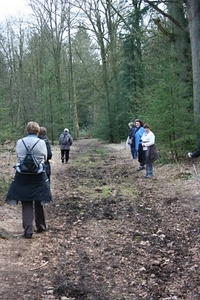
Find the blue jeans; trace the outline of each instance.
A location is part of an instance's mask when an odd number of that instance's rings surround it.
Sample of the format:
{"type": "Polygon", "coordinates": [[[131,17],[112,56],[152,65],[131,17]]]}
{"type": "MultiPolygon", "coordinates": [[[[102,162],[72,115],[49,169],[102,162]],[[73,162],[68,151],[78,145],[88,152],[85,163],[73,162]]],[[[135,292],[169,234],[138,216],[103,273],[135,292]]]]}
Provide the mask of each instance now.
{"type": "Polygon", "coordinates": [[[131,152],[133,159],[137,159],[137,151],[133,146],[131,149],[131,152]]]}
{"type": "Polygon", "coordinates": [[[153,176],[153,165],[149,163],[146,163],[146,176],[153,176]]]}

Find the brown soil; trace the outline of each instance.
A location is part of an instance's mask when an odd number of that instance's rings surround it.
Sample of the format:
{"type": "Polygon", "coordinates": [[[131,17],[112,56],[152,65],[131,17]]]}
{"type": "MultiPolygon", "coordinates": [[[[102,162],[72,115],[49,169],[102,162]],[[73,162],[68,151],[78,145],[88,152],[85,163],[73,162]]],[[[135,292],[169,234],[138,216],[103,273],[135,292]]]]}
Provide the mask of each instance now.
{"type": "MultiPolygon", "coordinates": [[[[75,141],[71,150],[69,164],[61,164],[58,147],[52,147],[53,151],[51,184],[54,202],[46,206],[46,217],[49,228],[47,232],[40,234],[34,234],[31,240],[21,238],[23,233],[21,223],[21,205],[14,207],[3,204],[0,209],[0,299],[11,300],[41,300],[45,299],[74,300],[177,300],[181,299],[194,300],[200,300],[200,185],[193,171],[192,165],[189,160],[183,163],[162,166],[158,164],[154,164],[154,178],[145,180],[143,171],[137,172],[138,162],[132,160],[130,153],[123,144],[114,145],[110,144],[103,144],[93,139],[75,141]]],[[[3,153],[1,156],[3,177],[11,179],[14,173],[12,166],[15,159],[14,154],[3,153]]],[[[200,170],[198,163],[196,167],[200,170]]]]}

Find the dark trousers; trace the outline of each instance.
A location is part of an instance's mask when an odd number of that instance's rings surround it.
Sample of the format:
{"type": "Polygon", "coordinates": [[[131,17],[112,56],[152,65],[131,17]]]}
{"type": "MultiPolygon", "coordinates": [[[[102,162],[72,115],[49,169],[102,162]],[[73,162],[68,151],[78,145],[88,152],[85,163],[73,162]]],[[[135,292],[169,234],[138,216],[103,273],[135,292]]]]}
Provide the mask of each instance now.
{"type": "Polygon", "coordinates": [[[61,150],[61,159],[63,163],[65,159],[66,164],[68,162],[69,158],[69,151],[71,150],[61,150]]]}
{"type": "Polygon", "coordinates": [[[35,223],[37,230],[43,229],[44,231],[46,228],[46,227],[44,211],[43,205],[40,204],[42,203],[38,201],[32,202],[34,201],[22,201],[22,223],[24,230],[24,235],[29,235],[33,233],[33,229],[34,213],[34,208],[35,210],[35,223]],[[33,204],[34,202],[34,206],[33,204]]]}
{"type": "Polygon", "coordinates": [[[146,151],[143,151],[143,148],[141,144],[139,144],[138,153],[138,160],[140,164],[140,166],[144,166],[146,163],[146,151]]]}

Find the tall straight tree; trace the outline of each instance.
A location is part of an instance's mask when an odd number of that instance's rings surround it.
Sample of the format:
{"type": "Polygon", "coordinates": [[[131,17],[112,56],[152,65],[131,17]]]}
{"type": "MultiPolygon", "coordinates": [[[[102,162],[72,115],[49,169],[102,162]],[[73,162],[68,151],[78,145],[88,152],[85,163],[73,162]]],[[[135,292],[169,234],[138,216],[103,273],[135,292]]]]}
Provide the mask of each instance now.
{"type": "Polygon", "coordinates": [[[87,31],[84,27],[80,25],[76,33],[73,38],[72,43],[73,66],[74,72],[74,77],[76,89],[77,105],[78,114],[79,118],[79,124],[82,129],[86,130],[96,123],[96,116],[99,111],[98,99],[102,96],[102,84],[99,79],[100,71],[99,57],[97,52],[96,54],[96,44],[91,42],[92,40],[87,31]]]}
{"type": "Polygon", "coordinates": [[[193,86],[194,106],[194,119],[196,124],[200,126],[200,66],[200,14],[200,0],[188,0],[186,1],[188,16],[189,24],[190,36],[191,46],[192,56],[193,78],[193,86]]]}
{"type": "Polygon", "coordinates": [[[182,97],[182,102],[185,102],[193,96],[192,91],[191,78],[192,80],[191,71],[192,66],[191,63],[191,56],[190,41],[188,29],[188,21],[186,17],[184,2],[183,0],[178,1],[171,1],[167,2],[168,14],[171,16],[172,20],[176,20],[176,23],[172,22],[169,22],[169,19],[167,19],[168,26],[166,31],[169,32],[170,29],[170,34],[168,32],[169,39],[173,46],[175,51],[176,59],[178,64],[176,73],[177,75],[177,79],[185,88],[180,90],[180,97],[182,97]]]}
{"type": "MultiPolygon", "coordinates": [[[[47,44],[50,45],[49,50],[51,52],[54,62],[54,68],[51,73],[54,74],[55,86],[55,91],[54,96],[57,102],[58,108],[63,109],[62,104],[64,100],[63,91],[64,88],[62,82],[62,53],[64,41],[67,40],[67,35],[69,23],[68,21],[69,7],[69,2],[66,0],[31,0],[30,5],[32,9],[41,28],[46,27],[48,28],[50,34],[46,38],[50,39],[51,43],[48,42],[47,44]]],[[[63,122],[67,122],[61,117],[59,122],[61,127],[63,127],[63,122]]],[[[65,110],[67,112],[67,104],[65,110]]]]}
{"type": "Polygon", "coordinates": [[[8,100],[10,113],[12,121],[15,127],[19,128],[23,128],[29,119],[32,113],[34,111],[33,106],[30,100],[28,91],[28,87],[25,82],[26,77],[25,70],[25,63],[24,59],[26,54],[26,31],[22,20],[15,20],[15,22],[7,22],[6,27],[6,36],[3,47],[8,67],[7,77],[8,79],[8,91],[6,96],[8,100]],[[30,106],[32,108],[32,112],[29,109],[30,106]]]}
{"type": "Polygon", "coordinates": [[[55,90],[54,67],[54,59],[52,54],[49,50],[51,46],[50,32],[48,26],[43,26],[39,31],[36,29],[32,30],[29,35],[29,39],[27,44],[28,54],[25,58],[26,64],[26,72],[28,75],[26,81],[29,86],[30,90],[30,96],[32,100],[36,107],[37,117],[39,124],[43,124],[43,126],[47,127],[49,137],[51,136],[52,142],[54,138],[55,125],[52,124],[57,123],[55,116],[56,112],[54,106],[58,107],[57,102],[54,98],[55,90]],[[49,39],[47,38],[49,35],[49,39]]]}
{"type": "Polygon", "coordinates": [[[120,1],[106,1],[101,0],[95,1],[78,0],[74,2],[81,9],[84,14],[86,18],[84,24],[88,29],[92,31],[96,38],[99,49],[101,60],[102,70],[102,74],[101,78],[103,83],[104,91],[104,95],[102,105],[102,116],[101,120],[98,125],[99,134],[105,139],[107,139],[112,143],[115,139],[115,121],[116,115],[115,98],[117,94],[116,89],[118,86],[116,82],[116,75],[117,73],[116,68],[118,60],[116,56],[117,34],[119,24],[118,20],[118,16],[114,10],[113,11],[112,2],[116,5],[120,5],[120,1]],[[88,26],[88,22],[90,23],[88,26]]]}
{"type": "Polygon", "coordinates": [[[71,4],[69,4],[68,15],[67,19],[68,21],[68,38],[69,56],[69,104],[72,105],[73,124],[73,133],[75,140],[79,135],[79,124],[78,120],[77,103],[76,90],[74,76],[73,62],[72,51],[71,32],[71,4]]]}
{"type": "Polygon", "coordinates": [[[51,1],[49,0],[31,0],[30,5],[36,16],[38,20],[44,24],[49,27],[49,32],[50,30],[51,36],[52,48],[55,61],[55,72],[57,85],[60,92],[59,96],[61,100],[62,95],[61,88],[61,76],[60,72],[61,62],[61,51],[62,43],[65,37],[64,35],[68,26],[67,22],[68,2],[67,0],[62,1],[56,0],[51,1]]]}
{"type": "Polygon", "coordinates": [[[141,113],[140,114],[142,103],[140,106],[140,101],[138,101],[140,97],[141,91],[143,89],[144,85],[143,62],[143,58],[142,58],[144,50],[142,48],[142,43],[144,47],[144,32],[147,30],[143,24],[143,19],[146,13],[146,9],[142,8],[141,1],[132,1],[131,8],[128,9],[125,16],[120,15],[124,24],[123,27],[123,34],[121,34],[122,54],[122,69],[123,71],[121,75],[122,80],[122,84],[121,88],[129,104],[130,116],[128,117],[139,117],[141,113]]]}

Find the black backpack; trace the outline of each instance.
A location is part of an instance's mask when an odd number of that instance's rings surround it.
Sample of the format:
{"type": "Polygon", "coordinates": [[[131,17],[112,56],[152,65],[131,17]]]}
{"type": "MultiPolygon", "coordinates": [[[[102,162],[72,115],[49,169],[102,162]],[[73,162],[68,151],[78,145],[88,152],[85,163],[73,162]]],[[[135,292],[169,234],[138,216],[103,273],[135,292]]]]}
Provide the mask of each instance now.
{"type": "Polygon", "coordinates": [[[24,159],[20,162],[19,168],[22,174],[23,173],[38,173],[39,169],[40,169],[40,165],[38,161],[35,157],[33,153],[33,149],[40,140],[40,139],[31,147],[33,148],[31,148],[25,144],[24,140],[22,138],[22,141],[26,149],[26,155],[24,159]]]}

